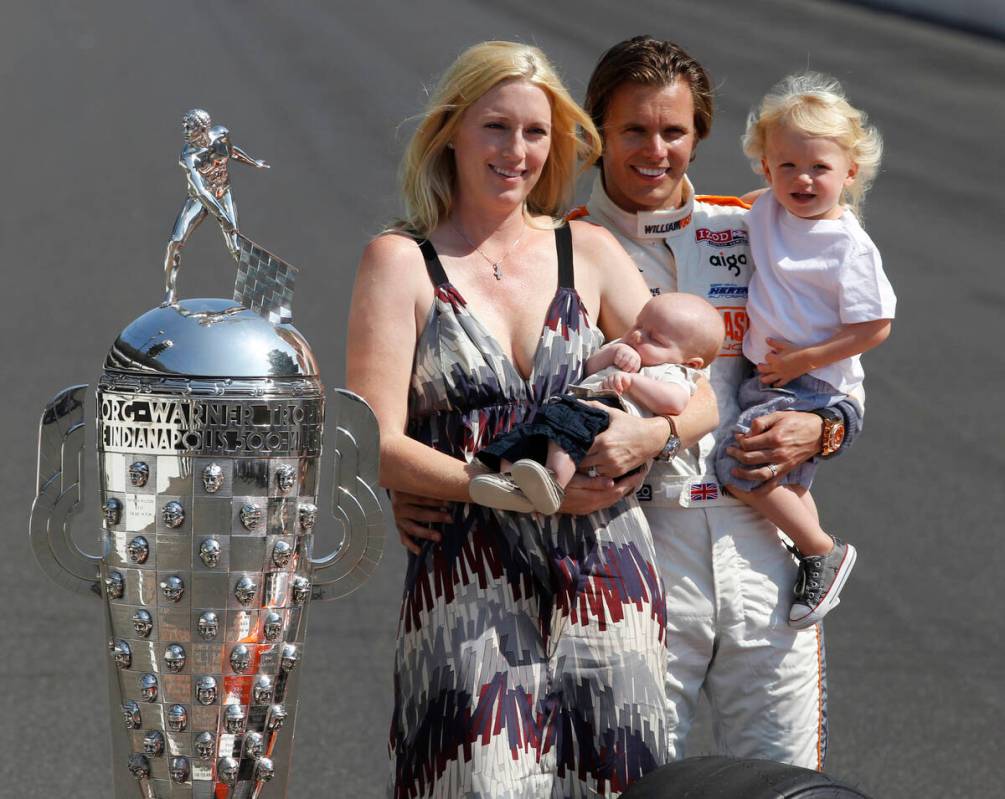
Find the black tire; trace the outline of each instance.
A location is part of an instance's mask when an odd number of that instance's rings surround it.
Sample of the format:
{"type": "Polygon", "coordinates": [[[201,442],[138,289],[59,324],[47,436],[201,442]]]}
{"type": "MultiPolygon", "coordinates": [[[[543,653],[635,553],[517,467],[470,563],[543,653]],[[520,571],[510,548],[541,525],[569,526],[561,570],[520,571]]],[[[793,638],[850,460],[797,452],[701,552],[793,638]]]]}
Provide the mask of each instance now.
{"type": "Polygon", "coordinates": [[[736,759],[719,756],[706,756],[685,759],[665,766],[653,771],[622,794],[622,799],[869,799],[867,795],[856,789],[840,783],[823,773],[766,760],[736,759]]]}

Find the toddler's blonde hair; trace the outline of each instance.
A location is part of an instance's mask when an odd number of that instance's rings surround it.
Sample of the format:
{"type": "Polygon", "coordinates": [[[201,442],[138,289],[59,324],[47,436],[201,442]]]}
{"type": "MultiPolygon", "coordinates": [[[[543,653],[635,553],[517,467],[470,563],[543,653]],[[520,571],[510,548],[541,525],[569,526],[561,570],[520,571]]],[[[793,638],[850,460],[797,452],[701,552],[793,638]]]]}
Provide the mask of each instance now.
{"type": "Polygon", "coordinates": [[[851,208],[857,216],[861,216],[864,197],[876,176],[882,156],[882,138],[876,128],[868,123],[867,115],[849,103],[839,82],[833,78],[813,71],[788,76],[773,87],[748,117],[746,131],[742,138],[743,151],[750,158],[755,173],[763,174],[762,160],[765,154],[767,135],[775,126],[786,125],[807,135],[832,139],[844,149],[858,170],[853,183],[842,192],[841,202],[851,208]]]}

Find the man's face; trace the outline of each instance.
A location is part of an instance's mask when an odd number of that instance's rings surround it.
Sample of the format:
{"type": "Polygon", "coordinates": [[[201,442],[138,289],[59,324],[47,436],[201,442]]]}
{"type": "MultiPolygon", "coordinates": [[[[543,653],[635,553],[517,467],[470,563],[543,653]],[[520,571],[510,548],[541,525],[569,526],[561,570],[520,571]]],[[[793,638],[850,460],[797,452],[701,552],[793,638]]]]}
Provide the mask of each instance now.
{"type": "Polygon", "coordinates": [[[689,85],[683,80],[676,80],[672,85],[659,87],[630,83],[623,84],[613,92],[604,120],[603,178],[608,195],[622,209],[631,212],[675,209],[683,203],[683,180],[697,142],[694,126],[694,105],[689,85]]]}

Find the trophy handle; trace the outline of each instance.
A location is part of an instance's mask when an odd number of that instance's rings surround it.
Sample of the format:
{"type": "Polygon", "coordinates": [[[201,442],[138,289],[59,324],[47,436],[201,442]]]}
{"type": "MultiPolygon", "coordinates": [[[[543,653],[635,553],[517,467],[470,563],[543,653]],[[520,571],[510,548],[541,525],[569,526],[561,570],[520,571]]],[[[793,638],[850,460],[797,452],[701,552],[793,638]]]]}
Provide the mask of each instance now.
{"type": "Polygon", "coordinates": [[[343,540],[332,553],[320,558],[310,558],[315,575],[329,569],[334,570],[322,580],[312,579],[312,600],[330,600],[345,596],[366,581],[374,571],[382,555],[384,539],[383,514],[375,492],[379,468],[379,428],[372,410],[363,398],[347,390],[336,388],[334,404],[335,439],[334,475],[331,511],[344,530],[343,540]]]}
{"type": "Polygon", "coordinates": [[[101,596],[99,577],[100,556],[92,556],[81,551],[71,539],[69,519],[79,508],[83,478],[82,463],[84,436],[84,397],[88,385],[72,386],[62,390],[47,403],[41,417],[39,432],[37,482],[37,492],[29,520],[29,536],[33,552],[42,569],[54,582],[74,592],[101,596]]]}

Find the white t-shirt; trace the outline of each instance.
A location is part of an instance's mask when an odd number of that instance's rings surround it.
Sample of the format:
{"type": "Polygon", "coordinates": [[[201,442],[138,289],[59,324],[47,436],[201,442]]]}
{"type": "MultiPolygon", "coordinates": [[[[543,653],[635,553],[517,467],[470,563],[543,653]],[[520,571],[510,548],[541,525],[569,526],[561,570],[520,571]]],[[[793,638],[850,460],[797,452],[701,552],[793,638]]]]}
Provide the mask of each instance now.
{"type": "MultiPolygon", "coordinates": [[[[794,216],[781,206],[770,191],[759,197],[745,219],[748,229],[755,268],[749,287],[747,307],[750,325],[743,342],[743,354],[755,364],[763,362],[770,349],[766,338],[782,339],[801,347],[816,344],[833,336],[841,325],[894,318],[896,297],[883,269],[879,252],[850,209],[836,220],[808,220],[794,216]]],[[[841,393],[853,393],[861,384],[865,375],[858,355],[812,371],[811,375],[832,385],[841,393]]]]}

